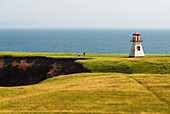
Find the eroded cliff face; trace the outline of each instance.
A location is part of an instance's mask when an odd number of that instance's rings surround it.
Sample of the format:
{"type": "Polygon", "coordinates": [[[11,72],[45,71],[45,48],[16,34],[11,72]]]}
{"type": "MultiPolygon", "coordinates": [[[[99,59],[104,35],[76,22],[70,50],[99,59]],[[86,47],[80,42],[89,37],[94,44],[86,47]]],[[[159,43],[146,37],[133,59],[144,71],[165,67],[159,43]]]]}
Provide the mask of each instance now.
{"type": "Polygon", "coordinates": [[[82,66],[82,65],[75,62],[76,59],[59,59],[40,57],[27,57],[23,58],[19,57],[1,57],[0,60],[0,86],[15,86],[26,85],[35,84],[45,79],[53,77],[60,75],[76,73],[87,72],[89,71],[82,66]]]}

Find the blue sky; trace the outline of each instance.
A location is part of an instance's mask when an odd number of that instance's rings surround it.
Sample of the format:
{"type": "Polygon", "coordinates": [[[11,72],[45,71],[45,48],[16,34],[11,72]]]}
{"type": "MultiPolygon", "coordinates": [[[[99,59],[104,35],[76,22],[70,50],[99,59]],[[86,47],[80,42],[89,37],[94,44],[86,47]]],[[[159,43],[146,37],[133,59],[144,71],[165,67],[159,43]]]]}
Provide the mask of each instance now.
{"type": "Polygon", "coordinates": [[[0,0],[0,28],[170,28],[170,0],[0,0]]]}

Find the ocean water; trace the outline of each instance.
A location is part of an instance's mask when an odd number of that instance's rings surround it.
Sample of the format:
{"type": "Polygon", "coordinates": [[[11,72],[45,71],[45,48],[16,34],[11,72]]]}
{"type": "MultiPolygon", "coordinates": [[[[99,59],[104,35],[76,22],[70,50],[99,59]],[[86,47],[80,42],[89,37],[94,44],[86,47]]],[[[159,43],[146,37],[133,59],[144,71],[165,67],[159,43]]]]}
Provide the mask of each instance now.
{"type": "Polygon", "coordinates": [[[137,32],[141,33],[141,37],[143,41],[142,44],[145,53],[150,54],[170,54],[170,29],[115,29],[0,29],[0,51],[4,51],[27,52],[54,52],[75,53],[82,52],[91,53],[118,53],[116,54],[123,53],[129,53],[131,47],[131,43],[130,41],[132,38],[132,33],[137,32]]]}

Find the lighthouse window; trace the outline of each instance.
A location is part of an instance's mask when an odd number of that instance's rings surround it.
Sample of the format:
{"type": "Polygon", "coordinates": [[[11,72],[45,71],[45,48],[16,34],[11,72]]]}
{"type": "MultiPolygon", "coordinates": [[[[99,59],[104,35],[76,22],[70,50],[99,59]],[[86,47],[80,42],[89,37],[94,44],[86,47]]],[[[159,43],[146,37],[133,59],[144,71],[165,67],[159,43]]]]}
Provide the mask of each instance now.
{"type": "Polygon", "coordinates": [[[135,41],[136,37],[137,36],[133,36],[133,41],[135,41]]]}
{"type": "Polygon", "coordinates": [[[140,46],[137,46],[137,50],[140,51],[140,46]]]}

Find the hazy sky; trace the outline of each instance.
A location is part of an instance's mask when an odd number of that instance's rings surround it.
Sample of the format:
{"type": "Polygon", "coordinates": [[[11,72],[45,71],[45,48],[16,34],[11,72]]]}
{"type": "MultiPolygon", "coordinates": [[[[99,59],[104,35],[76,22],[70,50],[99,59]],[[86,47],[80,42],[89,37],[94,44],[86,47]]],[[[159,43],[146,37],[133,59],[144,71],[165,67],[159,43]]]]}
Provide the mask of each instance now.
{"type": "Polygon", "coordinates": [[[39,28],[47,28],[45,27],[54,28],[170,28],[170,0],[0,0],[0,28],[21,27],[30,28],[34,27],[39,28]]]}

